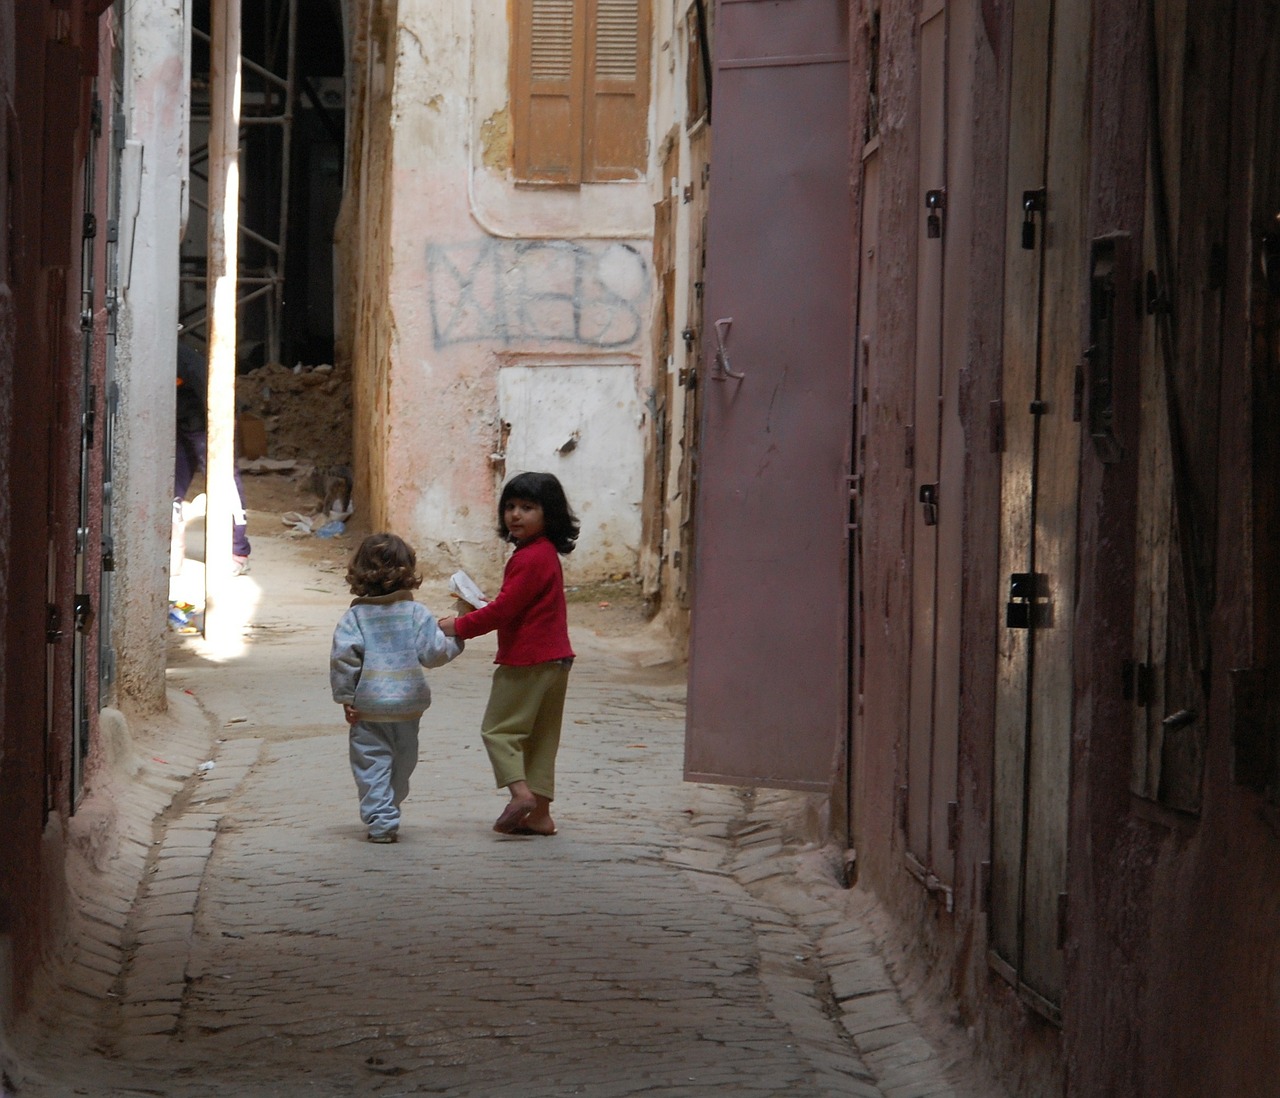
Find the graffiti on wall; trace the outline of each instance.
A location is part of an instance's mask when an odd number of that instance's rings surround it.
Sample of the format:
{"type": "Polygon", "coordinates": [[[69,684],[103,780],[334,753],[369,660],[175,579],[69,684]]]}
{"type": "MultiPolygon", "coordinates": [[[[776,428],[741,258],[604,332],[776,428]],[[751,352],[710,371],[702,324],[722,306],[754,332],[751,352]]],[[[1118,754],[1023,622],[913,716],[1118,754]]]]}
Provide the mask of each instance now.
{"type": "Polygon", "coordinates": [[[645,258],[635,246],[621,242],[528,241],[488,238],[479,241],[447,245],[428,244],[427,266],[434,344],[439,349],[460,344],[487,342],[541,346],[571,345],[614,350],[631,347],[640,337],[647,306],[648,269],[645,258]]]}

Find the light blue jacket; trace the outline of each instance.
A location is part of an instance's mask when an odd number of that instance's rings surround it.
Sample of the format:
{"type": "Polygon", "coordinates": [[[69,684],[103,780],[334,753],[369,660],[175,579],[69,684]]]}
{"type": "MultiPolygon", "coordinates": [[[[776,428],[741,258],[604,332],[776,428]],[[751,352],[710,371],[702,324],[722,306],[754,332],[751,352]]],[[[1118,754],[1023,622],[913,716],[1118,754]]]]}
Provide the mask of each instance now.
{"type": "Polygon", "coordinates": [[[417,719],[430,706],[431,695],[423,667],[441,667],[461,653],[464,643],[444,635],[431,612],[413,599],[412,591],[402,590],[387,595],[356,598],[340,620],[334,632],[330,664],[330,682],[334,701],[353,706],[363,719],[384,722],[417,719]]]}

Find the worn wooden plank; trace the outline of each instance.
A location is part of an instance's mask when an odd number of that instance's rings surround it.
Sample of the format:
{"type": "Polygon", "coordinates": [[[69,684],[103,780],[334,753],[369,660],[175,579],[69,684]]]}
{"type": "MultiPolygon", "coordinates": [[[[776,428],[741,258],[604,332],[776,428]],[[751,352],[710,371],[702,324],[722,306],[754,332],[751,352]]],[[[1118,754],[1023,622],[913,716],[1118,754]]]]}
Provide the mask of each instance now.
{"type": "Polygon", "coordinates": [[[1031,570],[1031,538],[1034,443],[1034,421],[1027,411],[1035,395],[1040,305],[1040,250],[1022,248],[1023,193],[1044,186],[1044,156],[1051,5],[1048,0],[1026,0],[1015,7],[1013,18],[1005,244],[1004,360],[1002,386],[1005,423],[1001,478],[1000,603],[989,610],[999,616],[992,828],[992,945],[998,955],[1016,969],[1020,962],[1022,870],[1029,657],[1029,631],[1004,627],[1004,602],[1009,596],[1009,575],[1031,570]]]}
{"type": "Polygon", "coordinates": [[[947,5],[947,207],[944,232],[944,289],[942,381],[940,415],[940,475],[942,506],[939,517],[933,770],[935,794],[933,798],[931,832],[937,838],[932,853],[933,871],[946,885],[955,884],[955,852],[950,848],[949,804],[957,799],[961,693],[961,602],[964,556],[961,500],[968,498],[966,479],[966,439],[960,404],[961,375],[968,363],[972,248],[988,244],[974,239],[976,228],[972,214],[974,169],[972,139],[974,50],[977,42],[977,4],[972,0],[951,0],[947,5]]]}
{"type": "MultiPolygon", "coordinates": [[[[945,189],[945,81],[946,15],[939,9],[919,29],[919,164],[916,225],[917,242],[915,381],[913,466],[916,491],[939,484],[940,406],[942,375],[943,244],[939,211],[937,237],[928,236],[927,192],[945,189]]],[[[937,511],[927,516],[925,507],[917,501],[912,526],[912,615],[908,757],[908,806],[907,851],[931,869],[934,841],[930,835],[934,722],[936,593],[938,560],[937,511]]]]}

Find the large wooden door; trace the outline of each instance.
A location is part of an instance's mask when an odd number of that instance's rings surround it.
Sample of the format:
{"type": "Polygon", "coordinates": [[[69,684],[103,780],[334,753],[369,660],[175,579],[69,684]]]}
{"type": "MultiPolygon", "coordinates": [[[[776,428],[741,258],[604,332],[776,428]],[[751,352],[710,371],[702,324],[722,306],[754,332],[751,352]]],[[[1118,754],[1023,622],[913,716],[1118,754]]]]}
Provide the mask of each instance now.
{"type": "Polygon", "coordinates": [[[965,265],[972,225],[969,218],[972,166],[969,137],[970,73],[962,51],[973,35],[971,0],[930,0],[920,16],[920,140],[918,188],[915,396],[912,455],[917,503],[913,527],[911,676],[907,779],[907,866],[923,885],[945,896],[950,908],[958,818],[956,792],[958,757],[962,503],[964,491],[964,437],[959,414],[959,374],[965,358],[968,280],[965,265]]]}
{"type": "Polygon", "coordinates": [[[691,638],[686,777],[697,780],[829,789],[847,728],[847,531],[851,420],[848,6],[835,0],[722,0],[717,9],[702,399],[703,404],[691,638]]]}
{"type": "Polygon", "coordinates": [[[1063,983],[1067,816],[1072,698],[1072,618],[1074,609],[1080,425],[1076,422],[1075,391],[1084,340],[1084,228],[1087,150],[1086,79],[1090,30],[1089,5],[1078,0],[1022,0],[1014,7],[1005,276],[1001,557],[1003,592],[998,659],[992,874],[992,961],[1029,1003],[1054,1020],[1059,1016],[1063,983]]]}

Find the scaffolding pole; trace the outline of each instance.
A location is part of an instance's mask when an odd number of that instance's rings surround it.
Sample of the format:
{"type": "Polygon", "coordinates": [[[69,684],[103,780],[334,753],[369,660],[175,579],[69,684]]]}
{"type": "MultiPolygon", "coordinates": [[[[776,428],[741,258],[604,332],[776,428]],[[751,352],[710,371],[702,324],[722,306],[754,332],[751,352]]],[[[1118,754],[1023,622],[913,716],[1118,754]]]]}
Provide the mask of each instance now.
{"type": "MultiPolygon", "coordinates": [[[[261,84],[262,91],[242,106],[239,128],[278,127],[280,158],[278,208],[279,223],[276,239],[242,225],[238,228],[240,238],[260,246],[268,257],[261,267],[240,266],[237,281],[237,308],[262,299],[266,288],[266,357],[268,362],[280,362],[283,346],[286,266],[291,183],[292,136],[297,100],[297,36],[298,0],[282,0],[279,7],[270,7],[264,20],[268,25],[262,45],[266,66],[241,56],[239,60],[243,76],[261,84]],[[274,23],[277,29],[273,37],[269,24],[274,23]],[[274,70],[283,62],[284,73],[274,70]]],[[[185,331],[193,334],[206,330],[209,323],[209,298],[207,292],[204,302],[184,309],[181,319],[185,331]]],[[[209,146],[192,144],[189,172],[194,179],[207,179],[201,167],[209,158],[209,146]]],[[[208,269],[204,272],[181,275],[183,284],[193,287],[208,286],[208,269]]],[[[193,28],[194,37],[209,44],[213,56],[212,35],[193,28]]],[[[248,192],[250,185],[242,181],[242,190],[248,192]]],[[[255,173],[255,181],[265,176],[255,173]]]]}

